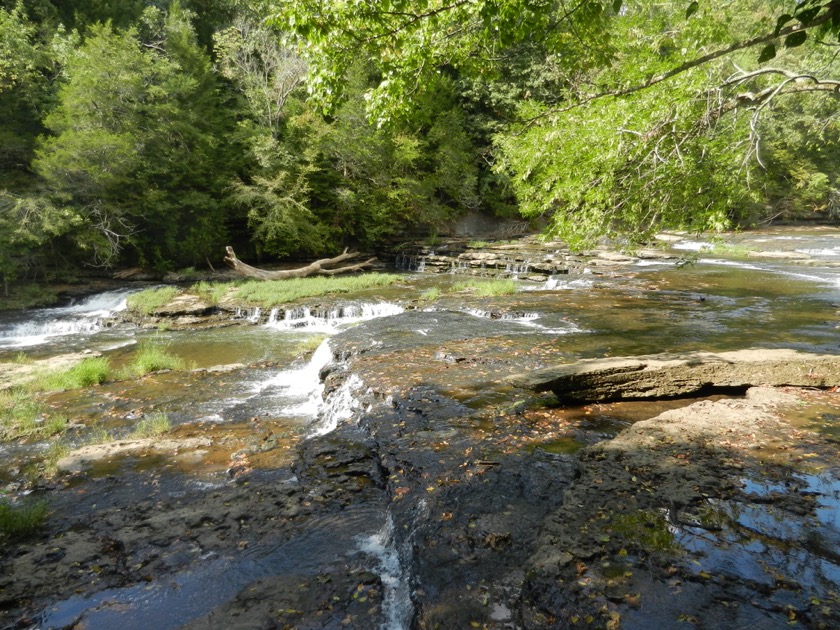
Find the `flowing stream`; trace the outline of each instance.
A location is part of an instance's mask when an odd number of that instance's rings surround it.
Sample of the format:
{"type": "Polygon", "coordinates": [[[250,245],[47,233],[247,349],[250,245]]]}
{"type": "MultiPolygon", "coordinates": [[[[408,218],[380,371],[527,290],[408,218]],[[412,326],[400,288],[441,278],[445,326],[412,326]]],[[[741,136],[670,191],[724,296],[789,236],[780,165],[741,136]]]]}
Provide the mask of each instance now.
{"type": "MultiPolygon", "coordinates": [[[[101,294],[64,308],[5,316],[0,322],[0,360],[11,361],[20,351],[39,357],[86,349],[106,352],[116,364],[129,359],[138,343],[158,343],[200,368],[231,364],[249,366],[218,372],[202,372],[200,377],[173,373],[149,377],[139,384],[117,383],[91,391],[54,397],[82,424],[117,430],[134,422],[142,406],[166,411],[174,425],[197,432],[248,431],[248,423],[268,421],[287,432],[290,446],[314,436],[325,436],[365,413],[360,400],[374,378],[382,391],[407,385],[430,386],[471,409],[483,410],[511,404],[514,394],[499,390],[499,379],[508,374],[579,358],[700,350],[719,351],[747,347],[786,348],[840,354],[838,307],[840,288],[840,234],[776,231],[732,236],[728,242],[738,248],[758,247],[784,253],[775,258],[742,258],[718,252],[711,243],[687,240],[675,245],[676,255],[693,255],[688,265],[676,264],[677,259],[641,260],[616,272],[609,267],[594,267],[539,283],[518,279],[521,289],[514,295],[485,298],[472,295],[446,295],[452,276],[425,274],[422,260],[405,262],[409,271],[404,286],[379,290],[377,299],[324,308],[301,307],[237,314],[255,325],[203,331],[149,331],[109,325],[111,315],[124,308],[129,289],[101,294]],[[358,355],[359,373],[352,373],[325,397],[324,370],[336,362],[334,342],[346,331],[358,355]],[[431,305],[418,298],[431,287],[443,287],[444,296],[431,305]],[[377,358],[365,359],[365,350],[376,347],[377,358]]],[[[392,514],[361,507],[330,518],[281,546],[251,548],[239,559],[213,557],[176,576],[170,586],[156,584],[113,589],[56,603],[43,613],[40,628],[65,627],[82,618],[85,628],[176,628],[221,604],[253,580],[289,572],[313,571],[339,543],[351,554],[368,554],[383,584],[383,629],[407,630],[412,624],[410,533],[395,538],[392,514]]],[[[194,464],[187,474],[216,483],[227,483],[223,469],[194,464]]],[[[27,445],[0,451],[0,458],[22,457],[27,445]]],[[[530,260],[510,269],[517,278],[527,276],[530,260]]],[[[699,537],[684,543],[697,547],[708,543],[699,537]]],[[[836,517],[827,517],[826,527],[837,529],[836,517]]],[[[16,479],[6,471],[0,480],[8,484],[16,479]]],[[[836,486],[820,491],[837,497],[836,486]]],[[[807,483],[830,483],[816,476],[807,483]]],[[[755,517],[743,512],[736,517],[745,520],[755,517]]]]}

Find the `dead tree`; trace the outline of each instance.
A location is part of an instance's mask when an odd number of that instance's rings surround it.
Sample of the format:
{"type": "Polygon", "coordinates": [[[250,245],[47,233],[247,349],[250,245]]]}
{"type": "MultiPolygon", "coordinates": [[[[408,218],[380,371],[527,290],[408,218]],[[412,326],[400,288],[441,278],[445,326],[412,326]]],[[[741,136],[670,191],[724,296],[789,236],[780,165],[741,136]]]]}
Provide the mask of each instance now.
{"type": "Polygon", "coordinates": [[[307,277],[313,275],[333,275],[361,270],[371,265],[377,258],[371,258],[363,262],[334,268],[330,267],[359,256],[356,252],[348,252],[346,248],[343,253],[335,257],[317,260],[303,267],[286,270],[266,270],[257,268],[244,263],[237,258],[232,247],[227,245],[226,250],[227,254],[224,260],[239,274],[248,277],[265,280],[276,280],[307,277]]]}

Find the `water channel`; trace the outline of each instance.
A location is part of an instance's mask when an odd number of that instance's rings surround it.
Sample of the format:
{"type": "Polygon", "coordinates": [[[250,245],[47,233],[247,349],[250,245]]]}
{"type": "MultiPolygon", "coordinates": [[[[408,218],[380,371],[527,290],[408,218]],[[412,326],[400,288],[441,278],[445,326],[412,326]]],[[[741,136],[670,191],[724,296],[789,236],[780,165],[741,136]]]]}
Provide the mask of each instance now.
{"type": "MultiPolygon", "coordinates": [[[[68,307],[0,316],[0,364],[87,350],[107,355],[115,367],[128,362],[140,344],[160,344],[196,369],[168,372],[50,396],[49,405],[67,415],[77,427],[66,439],[71,446],[82,446],[96,431],[120,439],[150,410],[166,412],[176,438],[201,445],[169,452],[122,451],[34,488],[81,530],[83,511],[116,510],[135,493],[138,501],[161,501],[172,510],[206,493],[249,492],[267,482],[275,493],[299,485],[301,444],[359,430],[375,403],[410,409],[412,400],[446,397],[439,413],[470,419],[470,424],[427,425],[429,452],[415,457],[448,457],[449,449],[480,450],[491,469],[506,452],[497,421],[522,404],[524,394],[502,384],[504,376],[581,358],[756,347],[840,354],[840,231],[776,229],[728,236],[725,247],[685,237],[671,244],[672,258],[641,258],[619,265],[591,265],[539,282],[519,278],[517,293],[496,298],[446,292],[459,275],[408,271],[397,285],[334,301],[328,309],[302,305],[287,314],[240,312],[233,326],[204,330],[153,330],[108,323],[133,287],[85,298],[68,307]],[[421,297],[435,286],[444,290],[435,301],[421,297]],[[745,250],[769,250],[770,257],[746,257],[745,250]],[[331,388],[329,375],[351,370],[331,388]],[[498,439],[492,448],[483,445],[490,435],[498,439]]],[[[127,550],[130,561],[155,567],[157,573],[138,570],[144,581],[90,583],[32,613],[32,623],[0,616],[0,627],[75,628],[224,627],[212,612],[248,588],[293,574],[306,581],[329,574],[325,566],[358,566],[377,576],[373,585],[360,579],[354,601],[342,608],[342,619],[323,613],[323,627],[356,627],[349,608],[364,597],[377,610],[369,617],[388,630],[408,629],[417,623],[417,593],[434,587],[419,583],[423,568],[411,524],[423,521],[430,507],[411,490],[412,505],[373,498],[302,519],[289,515],[283,536],[251,539],[243,528],[238,554],[199,542],[200,552],[167,542],[157,561],[127,550]]],[[[721,503],[716,510],[741,528],[723,543],[704,530],[685,528],[676,535],[677,543],[704,560],[697,574],[719,570],[761,583],[770,563],[777,572],[799,573],[820,594],[840,588],[838,549],[813,557],[792,542],[817,530],[825,541],[840,541],[840,460],[829,458],[794,482],[820,501],[811,526],[793,523],[783,532],[775,514],[757,507],[721,503]],[[761,531],[763,539],[742,535],[745,530],[761,531]],[[786,541],[786,546],[773,545],[764,538],[786,541]]],[[[561,408],[562,432],[548,402],[540,431],[531,426],[514,449],[538,453],[541,461],[566,466],[581,449],[614,436],[634,422],[683,403],[670,401],[561,408]]],[[[0,444],[0,485],[9,496],[30,485],[24,479],[50,444],[26,442],[0,444]]],[[[819,415],[800,419],[800,426],[837,442],[840,403],[830,400],[819,415]]],[[[533,627],[511,612],[509,602],[492,600],[479,627],[533,627]]],[[[358,483],[359,497],[374,491],[365,474],[353,472],[349,462],[341,483],[358,483]]],[[[744,478],[745,492],[758,498],[773,491],[772,480],[744,478]]],[[[392,499],[400,499],[399,464],[389,463],[387,487],[392,499]]],[[[631,607],[624,615],[625,627],[644,627],[646,617],[631,607]]],[[[431,473],[421,484],[445,489],[445,482],[431,473]]],[[[509,544],[486,537],[489,548],[509,544]]],[[[332,500],[315,495],[302,503],[332,500]]],[[[291,616],[295,604],[278,605],[291,616]]],[[[443,511],[442,521],[459,518],[443,511]]],[[[427,472],[445,464],[431,461],[427,472]]]]}

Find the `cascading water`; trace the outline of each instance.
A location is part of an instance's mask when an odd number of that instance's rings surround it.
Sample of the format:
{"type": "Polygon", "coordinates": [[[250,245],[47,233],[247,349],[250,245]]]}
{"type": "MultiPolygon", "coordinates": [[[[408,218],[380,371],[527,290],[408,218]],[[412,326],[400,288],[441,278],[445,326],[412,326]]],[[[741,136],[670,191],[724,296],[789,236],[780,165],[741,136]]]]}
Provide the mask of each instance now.
{"type": "Polygon", "coordinates": [[[346,380],[329,398],[321,403],[318,410],[317,420],[312,426],[309,432],[310,436],[326,435],[336,429],[339,424],[352,418],[353,414],[360,406],[356,394],[363,386],[361,379],[353,373],[346,380]]]}
{"type": "Polygon", "coordinates": [[[97,294],[67,307],[43,309],[28,312],[26,321],[12,321],[8,323],[0,323],[0,348],[28,347],[46,343],[50,338],[81,334],[87,335],[99,332],[104,326],[107,319],[120,311],[125,310],[127,297],[134,290],[120,290],[97,294]]]}
{"type": "Polygon", "coordinates": [[[326,310],[316,310],[306,307],[300,307],[289,309],[273,309],[265,326],[278,330],[300,330],[304,329],[308,332],[334,333],[342,326],[381,317],[386,317],[402,313],[404,309],[400,305],[388,302],[351,304],[326,310]]]}
{"type": "MultiPolygon", "coordinates": [[[[411,547],[411,538],[415,535],[413,530],[400,546],[397,540],[393,516],[389,511],[382,528],[376,534],[359,539],[359,550],[377,559],[380,578],[384,588],[383,612],[385,619],[379,630],[409,630],[414,613],[414,605],[411,599],[410,573],[402,556],[408,554],[411,547]]],[[[428,506],[422,499],[417,506],[418,516],[414,522],[423,522],[428,516],[428,506]]]]}
{"type": "Polygon", "coordinates": [[[321,403],[323,388],[319,375],[321,370],[328,364],[331,359],[332,355],[328,340],[321,343],[307,363],[301,367],[284,370],[265,381],[258,383],[253,387],[256,394],[268,394],[281,399],[283,415],[296,416],[313,419],[317,416],[321,403]]]}
{"type": "MultiPolygon", "coordinates": [[[[271,399],[277,400],[270,405],[278,415],[299,418],[308,424],[309,428],[307,432],[310,436],[323,435],[333,431],[340,423],[350,419],[358,404],[355,395],[362,386],[361,380],[353,374],[325,401],[323,397],[324,386],[320,378],[321,371],[332,359],[332,352],[328,340],[324,340],[306,364],[284,370],[268,379],[253,386],[254,396],[260,396],[264,404],[271,399]]],[[[387,302],[351,304],[320,311],[305,307],[272,310],[265,328],[282,332],[297,332],[335,334],[344,326],[363,321],[396,315],[405,311],[400,305],[387,302]]]]}

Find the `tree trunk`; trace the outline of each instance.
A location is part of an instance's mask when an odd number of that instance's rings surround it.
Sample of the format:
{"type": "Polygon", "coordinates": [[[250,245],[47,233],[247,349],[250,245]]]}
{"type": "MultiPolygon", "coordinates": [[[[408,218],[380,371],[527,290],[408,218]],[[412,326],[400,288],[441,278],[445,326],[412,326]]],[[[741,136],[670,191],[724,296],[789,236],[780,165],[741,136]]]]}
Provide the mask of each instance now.
{"type": "Polygon", "coordinates": [[[371,258],[364,262],[333,268],[325,268],[356,257],[358,253],[352,252],[348,253],[346,247],[343,253],[335,257],[317,260],[303,267],[287,270],[266,270],[257,268],[244,263],[237,258],[232,247],[227,245],[226,250],[227,254],[224,260],[239,274],[248,277],[265,280],[276,280],[307,277],[313,275],[330,275],[358,271],[372,264],[377,258],[371,258]]]}

